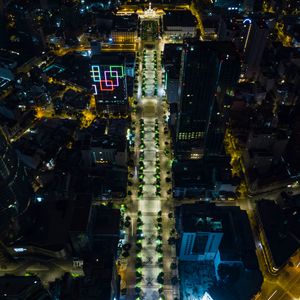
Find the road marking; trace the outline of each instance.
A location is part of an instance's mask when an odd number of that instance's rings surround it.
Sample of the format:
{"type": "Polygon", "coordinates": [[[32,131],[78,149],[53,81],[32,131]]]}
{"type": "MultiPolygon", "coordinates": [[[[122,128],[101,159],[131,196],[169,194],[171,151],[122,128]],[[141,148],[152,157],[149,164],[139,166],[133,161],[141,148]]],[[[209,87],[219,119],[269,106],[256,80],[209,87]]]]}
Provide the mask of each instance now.
{"type": "Polygon", "coordinates": [[[267,300],[270,300],[278,291],[279,290],[275,290],[267,300]]]}

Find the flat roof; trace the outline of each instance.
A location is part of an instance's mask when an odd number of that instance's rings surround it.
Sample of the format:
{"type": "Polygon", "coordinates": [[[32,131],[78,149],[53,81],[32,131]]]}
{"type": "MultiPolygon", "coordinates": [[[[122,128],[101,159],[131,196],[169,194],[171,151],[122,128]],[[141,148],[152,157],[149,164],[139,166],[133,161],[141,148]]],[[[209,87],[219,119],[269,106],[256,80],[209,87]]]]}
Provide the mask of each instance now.
{"type": "Polygon", "coordinates": [[[23,293],[27,290],[29,291],[34,285],[35,284],[39,283],[40,285],[40,279],[36,276],[23,276],[7,275],[3,275],[5,276],[0,276],[0,283],[1,297],[3,294],[7,294],[8,298],[8,299],[12,299],[10,297],[19,295],[23,293]]]}
{"type": "Polygon", "coordinates": [[[258,265],[255,250],[255,245],[252,236],[252,232],[246,211],[242,210],[236,206],[217,206],[214,204],[203,202],[197,202],[199,203],[183,205],[177,209],[176,213],[178,217],[178,229],[184,232],[222,232],[223,234],[219,250],[220,250],[221,261],[230,261],[241,260],[247,269],[258,269],[258,265]]]}
{"type": "Polygon", "coordinates": [[[92,215],[92,228],[93,234],[97,234],[114,235],[118,236],[119,234],[120,226],[119,228],[120,220],[120,211],[116,209],[112,209],[107,207],[101,206],[93,206],[92,215]]]}
{"type": "Polygon", "coordinates": [[[171,10],[173,11],[165,11],[166,14],[163,17],[163,22],[165,27],[179,26],[184,27],[196,27],[197,25],[197,20],[189,10],[181,10],[177,11],[171,10]]]}
{"type": "Polygon", "coordinates": [[[273,201],[267,200],[261,200],[257,202],[257,208],[265,233],[273,258],[275,264],[278,267],[282,266],[289,258],[300,246],[299,240],[300,236],[300,222],[298,217],[300,210],[295,208],[296,215],[290,214],[290,210],[283,209],[277,204],[273,201]]]}

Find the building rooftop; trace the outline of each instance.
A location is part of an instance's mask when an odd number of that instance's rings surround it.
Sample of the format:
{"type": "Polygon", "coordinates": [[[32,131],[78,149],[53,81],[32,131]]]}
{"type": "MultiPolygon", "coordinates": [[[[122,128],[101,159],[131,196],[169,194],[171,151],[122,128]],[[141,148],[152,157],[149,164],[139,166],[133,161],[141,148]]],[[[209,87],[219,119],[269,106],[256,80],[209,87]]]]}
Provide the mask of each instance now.
{"type": "Polygon", "coordinates": [[[230,168],[229,161],[226,159],[218,159],[216,160],[212,159],[210,160],[181,161],[173,163],[173,176],[174,186],[179,187],[198,187],[213,188],[213,186],[217,181],[221,182],[230,180],[233,184],[236,180],[236,178],[232,178],[230,168]]]}
{"type": "Polygon", "coordinates": [[[176,11],[172,10],[174,11],[166,11],[166,13],[163,17],[163,23],[166,29],[170,27],[178,27],[176,26],[183,27],[196,27],[197,25],[197,20],[189,10],[184,10],[176,11]]]}
{"type": "Polygon", "coordinates": [[[93,233],[94,234],[98,235],[102,235],[119,236],[120,224],[120,211],[117,209],[112,209],[107,207],[99,206],[95,206],[92,211],[91,219],[92,225],[91,229],[93,233]]]}
{"type": "Polygon", "coordinates": [[[76,194],[79,193],[91,194],[95,198],[103,200],[108,200],[112,197],[121,197],[126,194],[127,188],[127,168],[117,167],[113,167],[110,165],[106,165],[103,167],[91,170],[90,171],[88,176],[81,176],[85,172],[77,173],[72,175],[71,183],[71,187],[76,194]]]}
{"type": "Polygon", "coordinates": [[[113,31],[136,31],[138,26],[138,15],[134,14],[133,14],[129,16],[115,16],[114,20],[114,24],[113,31]]]}
{"type": "Polygon", "coordinates": [[[246,269],[258,269],[258,264],[255,252],[255,247],[249,221],[247,215],[247,213],[236,206],[218,206],[204,202],[199,202],[194,204],[183,205],[177,209],[176,213],[178,218],[178,222],[177,225],[179,232],[222,232],[223,235],[219,249],[221,261],[242,261],[246,269]]]}
{"type": "Polygon", "coordinates": [[[257,202],[257,210],[264,230],[275,265],[279,268],[296,252],[300,245],[299,241],[300,239],[300,220],[298,216],[300,215],[300,207],[282,208],[277,204],[273,201],[265,200],[261,200],[257,202]]]}
{"type": "Polygon", "coordinates": [[[43,287],[40,280],[37,276],[23,276],[5,275],[0,277],[0,298],[3,299],[40,299],[51,300],[50,296],[43,287]]]}
{"type": "Polygon", "coordinates": [[[181,61],[182,51],[183,47],[182,44],[165,44],[164,49],[163,62],[164,66],[167,71],[168,77],[171,78],[179,79],[181,65],[181,61]]]}
{"type": "Polygon", "coordinates": [[[180,261],[179,264],[180,286],[180,291],[181,295],[180,299],[186,300],[193,299],[201,299],[207,289],[216,281],[215,270],[214,265],[212,261],[204,262],[196,262],[180,261]]]}
{"type": "Polygon", "coordinates": [[[72,211],[70,215],[69,231],[82,232],[88,231],[87,230],[90,217],[91,209],[92,198],[90,194],[78,194],[71,205],[70,211],[71,210],[72,211]]]}

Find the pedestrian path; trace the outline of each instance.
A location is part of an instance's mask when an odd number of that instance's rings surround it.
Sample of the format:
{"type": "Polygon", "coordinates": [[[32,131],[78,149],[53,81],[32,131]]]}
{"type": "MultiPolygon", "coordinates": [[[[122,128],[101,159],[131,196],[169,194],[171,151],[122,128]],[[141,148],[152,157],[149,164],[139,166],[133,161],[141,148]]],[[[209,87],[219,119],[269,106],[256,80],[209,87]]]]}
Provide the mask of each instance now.
{"type": "MultiPolygon", "coordinates": [[[[141,290],[142,288],[141,296],[146,300],[151,300],[158,299],[160,298],[158,290],[162,287],[157,281],[157,277],[162,270],[158,265],[159,254],[156,250],[158,230],[156,226],[157,221],[156,221],[158,212],[161,210],[161,198],[156,196],[156,189],[154,184],[156,169],[155,171],[156,151],[157,151],[154,139],[154,134],[155,114],[151,117],[144,118],[145,130],[145,151],[145,167],[144,171],[145,177],[144,193],[142,199],[139,200],[139,211],[141,211],[141,217],[143,224],[142,228],[144,237],[142,244],[142,248],[141,255],[143,264],[142,273],[143,279],[141,283],[141,290]]],[[[157,100],[152,99],[153,106],[157,106],[157,100]]]]}

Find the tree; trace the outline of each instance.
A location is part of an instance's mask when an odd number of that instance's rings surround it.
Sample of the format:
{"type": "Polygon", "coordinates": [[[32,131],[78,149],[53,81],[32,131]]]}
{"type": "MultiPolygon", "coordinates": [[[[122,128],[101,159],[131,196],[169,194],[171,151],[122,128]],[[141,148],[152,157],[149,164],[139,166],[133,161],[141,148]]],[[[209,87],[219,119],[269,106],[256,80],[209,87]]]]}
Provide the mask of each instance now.
{"type": "Polygon", "coordinates": [[[128,251],[124,251],[122,254],[122,256],[126,258],[127,257],[129,256],[129,252],[128,251]]]}
{"type": "Polygon", "coordinates": [[[138,271],[136,271],[136,277],[142,277],[142,274],[138,271]]]}
{"type": "Polygon", "coordinates": [[[164,272],[160,272],[158,276],[157,277],[157,282],[161,284],[164,284],[164,272]]]}
{"type": "Polygon", "coordinates": [[[162,253],[163,252],[162,249],[162,245],[160,244],[156,246],[156,250],[158,253],[162,253]]]}
{"type": "Polygon", "coordinates": [[[136,269],[143,267],[142,266],[142,259],[138,257],[137,257],[135,265],[136,269]]]}
{"type": "Polygon", "coordinates": [[[125,243],[122,248],[124,249],[122,250],[129,251],[131,248],[131,244],[129,243],[125,243]]]}
{"type": "Polygon", "coordinates": [[[134,164],[134,163],[133,159],[129,159],[128,164],[128,165],[133,166],[134,164]]]}
{"type": "Polygon", "coordinates": [[[174,237],[170,237],[168,240],[169,245],[173,245],[176,244],[176,239],[174,237]]]}
{"type": "Polygon", "coordinates": [[[171,279],[171,281],[172,285],[176,285],[179,281],[177,277],[178,276],[173,276],[171,279]]]}
{"type": "Polygon", "coordinates": [[[177,268],[177,264],[173,262],[172,262],[170,266],[171,269],[174,270],[177,268]]]}

